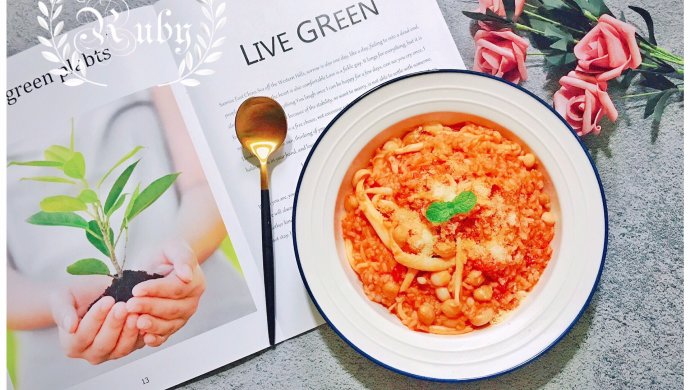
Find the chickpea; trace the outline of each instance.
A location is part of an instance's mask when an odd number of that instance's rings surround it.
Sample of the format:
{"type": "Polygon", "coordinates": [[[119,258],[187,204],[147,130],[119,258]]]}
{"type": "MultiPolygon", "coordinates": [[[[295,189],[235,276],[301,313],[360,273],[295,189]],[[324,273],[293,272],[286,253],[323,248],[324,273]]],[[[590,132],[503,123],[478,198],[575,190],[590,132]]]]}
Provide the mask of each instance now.
{"type": "Polygon", "coordinates": [[[442,242],[437,242],[434,246],[434,252],[438,255],[443,258],[447,258],[454,257],[456,253],[456,245],[448,242],[444,242],[440,241],[442,242]]]}
{"type": "Polygon", "coordinates": [[[524,165],[528,169],[533,167],[536,161],[536,159],[534,155],[530,153],[526,154],[520,158],[524,165]]]}
{"type": "Polygon", "coordinates": [[[391,151],[396,149],[399,148],[401,142],[397,139],[393,139],[386,142],[383,146],[383,150],[387,151],[391,151]]]}
{"type": "Polygon", "coordinates": [[[539,195],[539,202],[542,206],[546,206],[549,202],[550,200],[549,195],[543,193],[539,195]]]}
{"type": "Polygon", "coordinates": [[[553,225],[556,221],[556,218],[554,214],[550,212],[547,212],[543,213],[541,218],[545,223],[549,225],[553,225]]]}
{"type": "Polygon", "coordinates": [[[455,300],[449,299],[442,303],[441,309],[444,314],[448,317],[451,318],[455,318],[459,316],[461,312],[461,307],[455,300]]]}
{"type": "Polygon", "coordinates": [[[424,325],[428,325],[432,324],[435,318],[435,311],[433,305],[427,302],[426,302],[421,305],[417,311],[419,319],[424,325]]]}
{"type": "Polygon", "coordinates": [[[470,319],[470,322],[475,326],[482,326],[490,322],[494,318],[495,314],[494,310],[489,307],[479,309],[470,319]]]}
{"type": "Polygon", "coordinates": [[[450,273],[446,270],[432,273],[430,277],[431,284],[438,287],[447,286],[450,281],[451,277],[450,273]]]}
{"type": "Polygon", "coordinates": [[[443,302],[449,299],[450,299],[450,294],[449,290],[445,287],[440,287],[435,290],[435,293],[438,299],[443,302]]]}
{"type": "Polygon", "coordinates": [[[359,205],[355,195],[353,194],[349,194],[345,199],[344,206],[347,212],[348,211],[352,211],[356,209],[359,205]]]}
{"type": "Polygon", "coordinates": [[[394,240],[399,244],[397,245],[402,245],[407,242],[407,241],[409,237],[409,229],[402,225],[399,225],[393,229],[393,236],[394,240]]]}
{"type": "Polygon", "coordinates": [[[399,285],[395,282],[391,280],[391,281],[386,282],[383,286],[382,291],[385,296],[391,299],[396,297],[399,291],[399,285]]]}
{"type": "Polygon", "coordinates": [[[474,298],[478,301],[487,301],[491,300],[493,294],[492,287],[489,285],[482,285],[482,286],[474,290],[473,293],[474,298]]]}
{"type": "Polygon", "coordinates": [[[467,276],[464,281],[475,287],[481,285],[485,280],[485,279],[481,271],[477,270],[472,270],[467,276]]]}

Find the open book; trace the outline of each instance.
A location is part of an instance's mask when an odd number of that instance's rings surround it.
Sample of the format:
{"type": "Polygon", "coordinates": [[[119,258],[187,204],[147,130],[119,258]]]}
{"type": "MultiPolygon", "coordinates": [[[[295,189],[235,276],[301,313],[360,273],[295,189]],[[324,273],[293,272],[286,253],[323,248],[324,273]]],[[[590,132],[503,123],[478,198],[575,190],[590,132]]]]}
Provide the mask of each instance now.
{"type": "Polygon", "coordinates": [[[151,6],[129,10],[121,8],[102,10],[94,22],[67,33],[61,32],[61,0],[39,4],[39,23],[46,31],[39,45],[8,59],[8,159],[15,163],[8,167],[8,275],[9,373],[15,388],[166,388],[268,347],[261,259],[259,176],[255,159],[249,158],[234,135],[234,113],[245,98],[260,95],[274,97],[287,111],[289,128],[286,143],[271,159],[271,189],[276,282],[276,338],[279,343],[324,322],[312,305],[299,275],[291,239],[291,211],[296,183],[304,160],[319,134],[338,111],[362,93],[395,76],[433,68],[464,68],[463,62],[434,0],[340,0],[328,2],[243,2],[163,0],[151,6]],[[121,269],[157,274],[163,277],[145,281],[118,302],[101,294],[112,281],[127,273],[121,269]]]}

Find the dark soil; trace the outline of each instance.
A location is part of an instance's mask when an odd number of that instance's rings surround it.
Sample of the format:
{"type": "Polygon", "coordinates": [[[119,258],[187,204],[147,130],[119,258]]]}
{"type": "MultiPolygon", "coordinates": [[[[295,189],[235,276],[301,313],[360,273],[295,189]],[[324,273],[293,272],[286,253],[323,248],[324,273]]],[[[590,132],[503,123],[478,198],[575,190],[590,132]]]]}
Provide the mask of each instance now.
{"type": "Polygon", "coordinates": [[[156,274],[150,274],[145,271],[124,270],[122,278],[113,278],[112,284],[108,287],[100,297],[94,301],[94,303],[104,296],[110,296],[114,298],[116,302],[125,302],[133,297],[132,292],[135,285],[148,280],[162,278],[164,275],[156,274]]]}

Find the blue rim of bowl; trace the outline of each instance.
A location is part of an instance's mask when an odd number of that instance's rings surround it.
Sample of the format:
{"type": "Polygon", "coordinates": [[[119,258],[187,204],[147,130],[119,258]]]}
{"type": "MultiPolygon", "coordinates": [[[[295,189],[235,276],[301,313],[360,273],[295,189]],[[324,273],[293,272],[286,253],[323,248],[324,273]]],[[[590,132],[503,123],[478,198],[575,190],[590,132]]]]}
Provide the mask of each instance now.
{"type": "Polygon", "coordinates": [[[434,70],[417,72],[394,78],[379,85],[365,92],[342,109],[329,123],[317,139],[309,153],[301,171],[296,188],[292,214],[292,237],[294,250],[300,275],[310,298],[321,315],[338,336],[359,353],[373,362],[394,372],[413,378],[430,381],[451,383],[470,382],[497,377],[514,371],[541,357],[565,337],[575,325],[589,305],[598,286],[604,266],[607,251],[609,226],[607,205],[603,187],[599,173],[589,152],[580,138],[562,116],[550,105],[527,89],[498,77],[474,71],[455,69],[438,69],[434,70]],[[604,247],[597,276],[587,299],[577,315],[561,335],[541,351],[515,366],[489,375],[472,378],[452,379],[428,377],[401,370],[384,363],[371,356],[359,348],[339,331],[320,307],[309,286],[302,267],[297,246],[296,229],[296,214],[298,198],[303,177],[312,156],[322,139],[336,121],[353,106],[369,95],[389,85],[405,79],[440,73],[457,73],[478,76],[502,82],[525,93],[549,109],[552,113],[556,115],[576,139],[587,157],[595,174],[603,203],[605,227],[604,247]]]}

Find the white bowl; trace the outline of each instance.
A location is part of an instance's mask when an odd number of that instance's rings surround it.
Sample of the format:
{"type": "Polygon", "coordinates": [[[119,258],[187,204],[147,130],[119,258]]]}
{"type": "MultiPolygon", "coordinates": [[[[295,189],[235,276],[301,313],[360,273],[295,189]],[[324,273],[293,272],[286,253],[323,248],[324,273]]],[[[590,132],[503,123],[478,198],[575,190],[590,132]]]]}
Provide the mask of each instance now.
{"type": "Polygon", "coordinates": [[[528,91],[497,78],[469,71],[441,70],[402,77],[384,84],[360,97],[344,109],[321,134],[305,162],[296,191],[293,213],[293,241],[302,278],[318,310],[335,331],[356,350],[385,367],[410,376],[441,381],[462,381],[489,377],[512,370],[539,356],[564,336],[583,312],[593,293],[603,267],[608,231],[605,199],[596,168],[580,140],[561,117],[547,104],[528,91]],[[364,164],[383,141],[416,125],[438,118],[446,124],[469,119],[501,127],[503,134],[518,140],[536,155],[550,178],[553,207],[558,216],[555,236],[552,242],[553,255],[540,280],[522,303],[499,323],[467,334],[454,336],[428,334],[410,330],[382,306],[371,301],[364,295],[362,285],[345,256],[338,215],[342,212],[342,196],[355,168],[364,164]]]}

